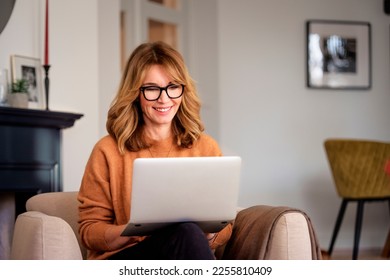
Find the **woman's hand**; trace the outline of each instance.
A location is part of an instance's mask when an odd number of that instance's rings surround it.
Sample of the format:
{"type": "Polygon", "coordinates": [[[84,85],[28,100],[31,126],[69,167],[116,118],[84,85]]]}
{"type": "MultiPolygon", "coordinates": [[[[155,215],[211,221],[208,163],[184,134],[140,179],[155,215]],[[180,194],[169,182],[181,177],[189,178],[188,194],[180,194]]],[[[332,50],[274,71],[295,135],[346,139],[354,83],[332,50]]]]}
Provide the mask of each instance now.
{"type": "Polygon", "coordinates": [[[210,245],[211,245],[216,237],[216,233],[206,233],[206,238],[207,238],[210,245]]]}
{"type": "Polygon", "coordinates": [[[131,236],[121,236],[121,234],[124,230],[126,226],[127,225],[122,225],[118,226],[112,226],[107,229],[105,233],[105,239],[107,243],[111,250],[116,250],[122,248],[131,240],[131,236]]]}

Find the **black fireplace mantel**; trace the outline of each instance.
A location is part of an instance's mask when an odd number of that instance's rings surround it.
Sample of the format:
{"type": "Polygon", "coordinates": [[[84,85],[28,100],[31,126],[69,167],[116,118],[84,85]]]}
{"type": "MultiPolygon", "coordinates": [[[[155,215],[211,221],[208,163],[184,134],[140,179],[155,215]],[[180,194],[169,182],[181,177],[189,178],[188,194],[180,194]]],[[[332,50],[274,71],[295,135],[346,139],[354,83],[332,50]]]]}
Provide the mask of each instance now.
{"type": "MultiPolygon", "coordinates": [[[[62,191],[62,158],[61,154],[62,130],[73,126],[76,120],[81,118],[84,114],[71,113],[46,110],[22,109],[6,107],[0,107],[0,192],[13,192],[19,204],[19,208],[23,208],[26,199],[37,193],[62,191]]],[[[20,213],[24,209],[19,209],[20,213]]]]}
{"type": "Polygon", "coordinates": [[[61,129],[68,128],[73,126],[76,120],[80,119],[84,114],[79,114],[73,113],[44,110],[23,109],[6,107],[0,107],[0,125],[28,126],[55,128],[61,129]]]}

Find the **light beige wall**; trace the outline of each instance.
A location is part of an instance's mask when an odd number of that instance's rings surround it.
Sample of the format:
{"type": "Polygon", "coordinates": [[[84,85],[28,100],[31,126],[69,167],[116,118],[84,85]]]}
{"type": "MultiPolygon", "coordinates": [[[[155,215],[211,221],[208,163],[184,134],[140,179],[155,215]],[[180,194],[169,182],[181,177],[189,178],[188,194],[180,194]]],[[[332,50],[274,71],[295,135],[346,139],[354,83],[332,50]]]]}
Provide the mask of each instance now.
{"type": "Polygon", "coordinates": [[[50,106],[52,110],[67,111],[72,111],[84,114],[83,118],[76,122],[74,127],[63,131],[63,143],[62,147],[63,163],[63,183],[65,191],[75,190],[79,188],[81,177],[92,146],[99,137],[99,88],[100,84],[99,73],[99,62],[98,1],[94,0],[81,1],[73,0],[67,1],[55,0],[50,2],[50,48],[52,69],[51,70],[51,97],[50,106]]]}
{"type": "Polygon", "coordinates": [[[217,2],[206,0],[194,0],[189,2],[189,31],[188,41],[189,54],[187,59],[190,72],[197,85],[198,92],[202,101],[201,115],[206,127],[206,132],[218,140],[220,136],[220,115],[219,96],[218,53],[219,47],[218,43],[217,8],[217,2]]]}

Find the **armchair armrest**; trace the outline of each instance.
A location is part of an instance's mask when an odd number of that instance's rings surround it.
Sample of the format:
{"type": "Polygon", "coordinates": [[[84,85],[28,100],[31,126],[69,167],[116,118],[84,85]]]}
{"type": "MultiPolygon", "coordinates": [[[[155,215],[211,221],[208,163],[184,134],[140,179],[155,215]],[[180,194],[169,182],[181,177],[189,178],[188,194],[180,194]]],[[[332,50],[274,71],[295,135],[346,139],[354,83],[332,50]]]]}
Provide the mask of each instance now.
{"type": "Polygon", "coordinates": [[[35,211],[28,211],[18,216],[15,225],[11,253],[11,259],[16,260],[67,260],[81,260],[82,258],[80,248],[76,237],[71,227],[63,219],[56,217],[47,215],[43,213],[35,211]]]}
{"type": "Polygon", "coordinates": [[[321,253],[313,227],[309,218],[303,211],[287,207],[277,207],[260,205],[245,209],[239,212],[234,222],[232,235],[225,248],[221,259],[286,259],[284,260],[293,259],[301,260],[308,259],[321,259],[321,253]]]}

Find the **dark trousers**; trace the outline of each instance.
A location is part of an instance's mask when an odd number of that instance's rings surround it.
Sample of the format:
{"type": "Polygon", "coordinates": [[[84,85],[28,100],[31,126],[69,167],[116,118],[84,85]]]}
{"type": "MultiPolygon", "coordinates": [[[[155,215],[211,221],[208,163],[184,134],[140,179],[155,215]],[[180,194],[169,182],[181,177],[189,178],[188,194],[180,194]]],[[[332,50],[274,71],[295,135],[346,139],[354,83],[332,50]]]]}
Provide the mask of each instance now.
{"type": "Polygon", "coordinates": [[[125,249],[110,257],[111,260],[210,260],[214,259],[214,255],[209,246],[208,241],[203,231],[194,223],[180,223],[159,231],[136,245],[125,249]]]}

